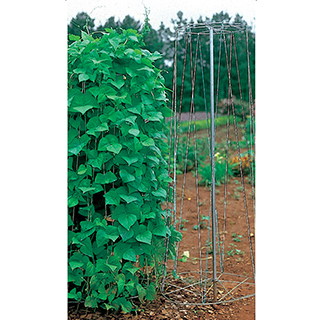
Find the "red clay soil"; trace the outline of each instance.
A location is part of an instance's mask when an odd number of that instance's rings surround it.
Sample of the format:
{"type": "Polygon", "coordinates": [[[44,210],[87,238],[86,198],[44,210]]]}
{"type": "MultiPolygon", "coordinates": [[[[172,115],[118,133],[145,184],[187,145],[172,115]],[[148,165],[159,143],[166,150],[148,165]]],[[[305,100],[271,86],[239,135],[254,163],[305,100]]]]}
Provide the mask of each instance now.
{"type": "MultiPolygon", "coordinates": [[[[249,224],[249,232],[247,226],[247,218],[242,191],[238,191],[241,184],[241,178],[231,178],[227,185],[227,200],[225,226],[225,244],[224,273],[238,275],[239,279],[235,276],[231,279],[239,282],[248,277],[253,278],[253,270],[249,238],[252,246],[253,258],[254,259],[255,246],[254,239],[254,220],[252,194],[252,189],[250,184],[245,180],[246,201],[249,224]],[[233,249],[234,254],[229,256],[226,252],[230,252],[233,249]],[[237,255],[235,249],[239,250],[237,255]],[[233,240],[238,238],[238,242],[233,240]]],[[[183,274],[186,281],[195,277],[190,271],[198,271],[202,270],[202,275],[205,276],[206,260],[206,249],[205,245],[208,238],[207,220],[204,220],[204,228],[200,229],[201,245],[201,259],[200,261],[199,238],[199,229],[194,231],[194,226],[198,225],[197,196],[195,180],[191,172],[187,174],[182,217],[183,221],[183,229],[181,230],[183,237],[179,247],[179,258],[181,259],[184,252],[189,251],[190,258],[188,258],[186,262],[178,261],[177,272],[183,274]]],[[[255,296],[229,303],[210,306],[192,306],[176,305],[180,311],[178,319],[227,319],[250,320],[255,319],[255,296]]],[[[220,240],[223,240],[224,208],[224,186],[216,186],[216,208],[218,213],[219,231],[220,240]]],[[[201,187],[199,189],[199,215],[201,221],[201,215],[208,216],[210,208],[210,193],[208,189],[201,187]]],[[[191,293],[182,290],[183,293],[173,297],[174,302],[200,303],[201,299],[197,298],[191,293]]],[[[254,294],[254,285],[242,285],[234,295],[235,299],[254,294]]],[[[208,269],[208,277],[212,276],[212,254],[209,254],[207,267],[208,269]]],[[[220,274],[219,249],[217,246],[217,273],[220,274]]],[[[223,289],[218,285],[218,299],[224,294],[223,289]]],[[[178,195],[177,206],[179,212],[181,198],[178,195]]],[[[206,302],[211,302],[212,295],[208,294],[206,302]]],[[[209,231],[209,241],[211,241],[211,231],[209,231]]],[[[179,178],[177,192],[180,188],[179,178]]],[[[249,280],[250,283],[254,283],[254,280],[249,280]]],[[[174,308],[170,310],[174,313],[174,308]]],[[[222,252],[222,243],[220,249],[222,252]]],[[[207,291],[210,286],[208,284],[207,291]]]]}
{"type": "MultiPolygon", "coordinates": [[[[255,250],[254,233],[254,212],[252,196],[253,191],[247,175],[244,179],[246,206],[241,188],[241,177],[231,177],[227,184],[227,201],[225,219],[224,218],[224,201],[225,189],[224,185],[216,186],[216,208],[218,215],[219,236],[221,241],[223,240],[223,228],[225,224],[224,267],[224,273],[239,275],[239,282],[248,277],[253,278],[253,263],[255,250]],[[246,227],[248,218],[250,230],[246,227]],[[251,256],[250,241],[253,255],[251,256]]],[[[68,320],[91,319],[101,320],[106,319],[156,319],[215,319],[224,320],[228,319],[241,320],[255,320],[255,296],[227,303],[210,305],[195,305],[191,303],[201,303],[201,299],[191,291],[184,290],[168,296],[174,303],[159,294],[156,300],[143,305],[137,314],[125,314],[121,312],[116,314],[107,314],[102,310],[93,311],[82,306],[76,312],[76,305],[70,305],[68,313],[68,320]],[[177,304],[178,301],[185,304],[177,304]]],[[[211,231],[207,229],[208,221],[203,219],[203,228],[197,229],[193,227],[198,224],[198,214],[197,203],[199,203],[199,217],[209,215],[210,207],[210,189],[200,185],[198,200],[194,173],[189,172],[186,176],[185,190],[183,200],[183,212],[181,217],[183,225],[181,230],[183,237],[179,247],[179,260],[185,251],[190,252],[186,262],[178,261],[177,272],[182,275],[182,281],[191,283],[195,278],[199,278],[200,269],[204,278],[206,266],[206,250],[205,245],[208,239],[211,241],[211,231]],[[199,234],[201,238],[201,250],[199,250],[199,234]],[[192,271],[199,271],[193,274],[192,271]]],[[[254,293],[254,285],[247,284],[239,287],[232,293],[235,298],[243,297],[254,293]]],[[[177,185],[177,217],[180,217],[180,210],[183,175],[179,175],[177,185]]],[[[165,292],[169,292],[178,282],[172,278],[167,278],[165,292]]],[[[208,278],[212,277],[212,253],[209,253],[207,266],[208,278]]],[[[207,298],[205,302],[211,302],[213,291],[210,283],[206,286],[207,298]]],[[[222,143],[226,132],[224,128],[217,133],[217,142],[222,143]]],[[[217,288],[217,300],[226,293],[219,284],[217,288]]],[[[219,261],[220,254],[217,245],[217,271],[219,276],[221,269],[219,261]]],[[[230,139],[235,141],[234,132],[230,132],[230,139]]],[[[168,269],[172,268],[172,262],[168,261],[168,269]]],[[[232,150],[233,154],[236,155],[236,150],[232,150]]],[[[220,252],[222,251],[222,244],[220,244],[220,252]]],[[[227,282],[224,287],[229,288],[227,282]]],[[[251,284],[255,280],[249,280],[251,284]]]]}

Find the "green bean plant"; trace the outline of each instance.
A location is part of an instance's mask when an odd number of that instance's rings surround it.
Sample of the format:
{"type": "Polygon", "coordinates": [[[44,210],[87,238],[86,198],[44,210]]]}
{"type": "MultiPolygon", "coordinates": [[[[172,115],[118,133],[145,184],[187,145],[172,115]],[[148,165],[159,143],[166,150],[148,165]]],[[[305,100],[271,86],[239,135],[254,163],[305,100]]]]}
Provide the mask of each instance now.
{"type": "MultiPolygon", "coordinates": [[[[225,178],[226,164],[225,157],[223,156],[218,152],[216,152],[215,157],[215,185],[218,186],[225,182],[225,178]]],[[[212,171],[211,164],[202,165],[199,169],[200,180],[199,181],[199,185],[205,185],[205,187],[209,187],[212,183],[212,171]]],[[[227,179],[234,174],[231,172],[231,167],[227,165],[227,179]]]]}
{"type": "Polygon", "coordinates": [[[166,105],[167,100],[162,72],[154,66],[154,62],[162,56],[158,53],[142,49],[143,37],[135,30],[122,30],[121,34],[111,29],[105,29],[101,36],[95,39],[89,34],[82,31],[80,37],[72,36],[73,43],[68,46],[68,247],[68,296],[70,300],[78,302],[83,301],[86,307],[94,308],[99,307],[128,313],[135,310],[137,303],[154,299],[164,270],[162,262],[165,251],[174,256],[174,243],[181,240],[181,234],[172,227],[170,221],[170,211],[165,210],[162,204],[167,200],[167,186],[171,181],[164,155],[168,150],[164,133],[164,117],[170,116],[171,112],[166,105]]]}

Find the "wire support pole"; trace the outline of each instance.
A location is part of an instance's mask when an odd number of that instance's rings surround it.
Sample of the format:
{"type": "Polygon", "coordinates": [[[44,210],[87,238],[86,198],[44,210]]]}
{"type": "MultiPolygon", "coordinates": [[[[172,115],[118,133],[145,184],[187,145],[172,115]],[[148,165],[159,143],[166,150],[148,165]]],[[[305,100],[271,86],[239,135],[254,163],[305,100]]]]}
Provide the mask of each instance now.
{"type": "Polygon", "coordinates": [[[211,182],[212,180],[211,187],[211,209],[212,229],[212,233],[213,263],[213,287],[214,301],[216,301],[217,293],[216,286],[217,282],[216,267],[216,228],[215,209],[216,211],[215,204],[215,126],[214,103],[214,54],[213,33],[213,29],[211,26],[210,30],[210,90],[211,112],[211,165],[212,177],[211,182]]]}

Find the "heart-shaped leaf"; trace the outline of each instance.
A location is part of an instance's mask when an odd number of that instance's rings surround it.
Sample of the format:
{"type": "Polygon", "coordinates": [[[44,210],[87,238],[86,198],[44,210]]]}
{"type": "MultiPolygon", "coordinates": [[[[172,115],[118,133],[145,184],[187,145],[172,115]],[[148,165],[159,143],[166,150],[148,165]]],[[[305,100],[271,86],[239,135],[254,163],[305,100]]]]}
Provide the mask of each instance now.
{"type": "Polygon", "coordinates": [[[114,37],[112,38],[108,38],[109,43],[111,44],[114,49],[115,51],[116,49],[119,45],[121,41],[120,38],[114,37]]]}
{"type": "Polygon", "coordinates": [[[117,268],[117,266],[112,265],[108,264],[105,265],[108,266],[111,270],[113,273],[117,268]]]}
{"type": "Polygon", "coordinates": [[[132,264],[133,263],[127,262],[126,262],[123,267],[122,269],[123,271],[127,271],[131,273],[133,276],[138,269],[139,271],[139,268],[138,267],[134,267],[132,264]]]}
{"type": "Polygon", "coordinates": [[[123,194],[120,194],[120,196],[126,203],[130,203],[138,200],[139,199],[134,196],[127,195],[123,194]]]}
{"type": "Polygon", "coordinates": [[[137,106],[129,108],[127,110],[132,113],[137,114],[141,114],[141,107],[139,105],[135,105],[137,106]]]}
{"type": "Polygon", "coordinates": [[[157,190],[152,192],[153,195],[157,197],[159,197],[166,198],[167,194],[166,190],[165,190],[161,188],[160,188],[157,190]]]}
{"type": "Polygon", "coordinates": [[[147,231],[143,232],[145,233],[139,234],[137,235],[136,238],[137,241],[149,244],[151,244],[152,237],[152,233],[151,232],[147,230],[147,231]]]}
{"type": "Polygon", "coordinates": [[[119,236],[119,233],[117,227],[109,225],[108,225],[105,230],[106,230],[107,234],[109,238],[110,239],[114,242],[116,241],[119,236]]]}
{"type": "Polygon", "coordinates": [[[148,159],[154,162],[158,165],[160,161],[158,157],[154,156],[152,156],[148,155],[147,158],[148,159]]]}
{"type": "Polygon", "coordinates": [[[87,152],[88,158],[88,165],[89,163],[92,167],[97,168],[100,170],[101,170],[103,164],[109,161],[113,157],[112,154],[104,152],[99,152],[98,154],[97,150],[89,150],[91,151],[87,152]]]}
{"type": "Polygon", "coordinates": [[[156,292],[154,284],[150,284],[150,285],[146,287],[146,300],[154,300],[156,297],[156,292]]]}
{"type": "Polygon", "coordinates": [[[111,134],[107,134],[106,136],[100,139],[98,146],[98,151],[107,151],[107,149],[110,145],[111,146],[115,144],[118,144],[118,138],[115,136],[111,134]]]}
{"type": "Polygon", "coordinates": [[[126,183],[131,182],[135,180],[135,176],[131,175],[127,170],[123,169],[121,169],[120,172],[120,176],[123,182],[126,183]]]}
{"type": "Polygon", "coordinates": [[[123,254],[122,258],[129,261],[135,262],[137,261],[135,251],[131,248],[129,249],[123,253],[123,254]]]}
{"type": "Polygon", "coordinates": [[[136,288],[138,292],[138,296],[141,303],[143,303],[143,301],[147,293],[145,289],[140,285],[142,284],[138,284],[136,287],[136,288]]]}
{"type": "Polygon", "coordinates": [[[92,191],[96,190],[95,189],[94,187],[79,187],[80,190],[84,193],[92,191]]]}
{"type": "Polygon", "coordinates": [[[134,236],[134,232],[131,227],[129,231],[125,228],[121,226],[119,226],[118,229],[119,233],[121,237],[124,242],[129,239],[133,237],[134,236]]]}
{"type": "Polygon", "coordinates": [[[129,167],[130,165],[139,161],[139,158],[136,156],[122,156],[122,158],[128,163],[129,167]]]}
{"type": "Polygon", "coordinates": [[[92,262],[89,261],[87,264],[86,269],[85,276],[86,276],[90,277],[94,275],[95,271],[95,267],[92,263],[92,262]]]}
{"type": "Polygon", "coordinates": [[[82,296],[82,294],[79,290],[79,292],[76,292],[76,288],[72,289],[68,294],[68,298],[70,299],[73,299],[77,301],[80,301],[82,296]]]}
{"type": "Polygon", "coordinates": [[[114,173],[110,172],[106,172],[105,174],[98,173],[95,179],[96,184],[97,183],[104,184],[108,184],[116,181],[117,179],[116,175],[114,173]]]}
{"type": "Polygon", "coordinates": [[[85,300],[85,305],[84,303],[85,307],[87,307],[96,308],[97,306],[98,298],[93,296],[94,295],[91,295],[87,296],[85,300]]]}
{"type": "Polygon", "coordinates": [[[154,140],[153,139],[148,137],[146,139],[145,137],[141,139],[141,143],[142,145],[147,147],[152,146],[156,145],[155,144],[154,140]]]}
{"type": "Polygon", "coordinates": [[[120,154],[119,153],[122,149],[122,145],[118,143],[113,143],[115,144],[109,145],[107,146],[107,150],[116,154],[120,154]]]}
{"type": "MultiPolygon", "coordinates": [[[[127,117],[124,119],[123,120],[128,123],[134,125],[135,125],[135,124],[137,117],[138,116],[131,116],[127,117]]],[[[136,129],[131,129],[134,130],[136,129]]]]}
{"type": "Polygon", "coordinates": [[[88,256],[93,258],[93,253],[92,246],[90,238],[86,238],[82,243],[83,244],[80,249],[80,251],[86,255],[88,255],[88,256]]]}
{"type": "Polygon", "coordinates": [[[151,230],[153,235],[155,235],[165,237],[167,233],[167,231],[168,231],[166,226],[164,225],[160,225],[155,228],[151,230]]]}
{"type": "Polygon", "coordinates": [[[69,108],[69,112],[79,112],[82,114],[86,113],[89,110],[95,108],[99,108],[99,105],[94,97],[90,92],[86,92],[85,94],[81,93],[78,94],[74,96],[73,100],[72,100],[69,108]]]}
{"type": "Polygon", "coordinates": [[[105,200],[105,204],[108,205],[114,205],[118,206],[120,203],[120,198],[117,192],[113,189],[112,189],[104,195],[105,200]]]}
{"type": "Polygon", "coordinates": [[[115,278],[115,280],[117,284],[118,290],[117,295],[119,295],[124,291],[125,283],[125,275],[122,273],[118,274],[115,278]]]}
{"type": "Polygon", "coordinates": [[[73,260],[69,259],[69,264],[72,270],[74,270],[76,268],[83,266],[84,262],[83,264],[83,261],[79,260],[73,260]]]}
{"type": "Polygon", "coordinates": [[[120,306],[124,313],[130,313],[132,310],[132,304],[127,300],[123,297],[119,298],[118,298],[112,301],[112,305],[118,310],[120,306]]]}
{"type": "Polygon", "coordinates": [[[76,206],[79,202],[77,198],[73,197],[72,197],[68,199],[68,207],[70,208],[76,206]]]}
{"type": "Polygon", "coordinates": [[[102,228],[97,231],[96,236],[97,245],[98,247],[104,245],[104,244],[108,244],[109,240],[116,241],[119,236],[119,233],[117,227],[113,226],[107,226],[106,228],[102,228]]]}
{"type": "Polygon", "coordinates": [[[101,125],[97,126],[95,130],[97,132],[109,131],[109,127],[107,123],[101,123],[101,125]]]}
{"type": "Polygon", "coordinates": [[[138,136],[140,132],[138,129],[130,129],[128,132],[133,135],[136,136],[138,136]]]}
{"type": "Polygon", "coordinates": [[[85,165],[81,164],[78,169],[77,173],[78,175],[82,175],[86,173],[87,171],[87,167],[85,165]]]}
{"type": "Polygon", "coordinates": [[[121,225],[129,231],[130,227],[137,221],[137,219],[136,215],[128,213],[123,214],[119,215],[118,220],[121,225]]]}
{"type": "Polygon", "coordinates": [[[125,83],[124,79],[121,77],[117,77],[117,79],[116,80],[112,80],[109,82],[113,85],[118,89],[120,89],[125,83]]]}
{"type": "Polygon", "coordinates": [[[83,134],[80,139],[78,139],[74,138],[68,145],[68,151],[73,154],[76,155],[84,148],[91,139],[87,134],[83,134]]]}

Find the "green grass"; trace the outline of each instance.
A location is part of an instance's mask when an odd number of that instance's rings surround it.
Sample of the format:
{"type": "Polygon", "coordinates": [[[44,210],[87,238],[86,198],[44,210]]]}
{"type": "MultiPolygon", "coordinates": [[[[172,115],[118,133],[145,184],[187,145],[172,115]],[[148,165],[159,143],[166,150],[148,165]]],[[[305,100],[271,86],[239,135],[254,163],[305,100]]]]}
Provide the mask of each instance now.
{"type": "MultiPolygon", "coordinates": [[[[203,130],[207,128],[207,120],[205,119],[201,120],[197,120],[195,123],[196,131],[203,130]]],[[[223,125],[227,125],[227,121],[228,117],[226,116],[221,116],[216,118],[215,123],[216,127],[222,126],[223,125]]],[[[188,132],[189,125],[189,121],[184,121],[180,123],[180,133],[184,133],[188,132]]],[[[233,124],[233,116],[229,116],[229,120],[230,124],[233,124]]],[[[236,117],[236,122],[239,123],[243,120],[239,117],[236,117]]],[[[194,129],[194,125],[192,121],[191,126],[191,131],[192,133],[194,129]]],[[[211,124],[211,120],[209,118],[208,120],[209,128],[211,124]]]]}

